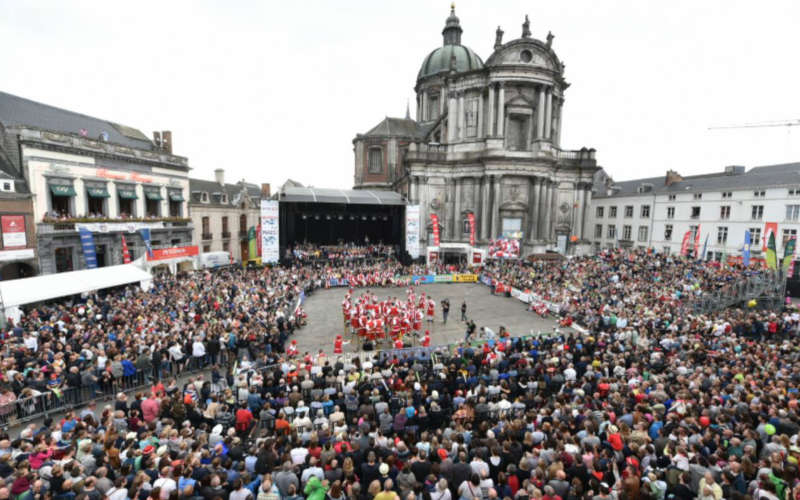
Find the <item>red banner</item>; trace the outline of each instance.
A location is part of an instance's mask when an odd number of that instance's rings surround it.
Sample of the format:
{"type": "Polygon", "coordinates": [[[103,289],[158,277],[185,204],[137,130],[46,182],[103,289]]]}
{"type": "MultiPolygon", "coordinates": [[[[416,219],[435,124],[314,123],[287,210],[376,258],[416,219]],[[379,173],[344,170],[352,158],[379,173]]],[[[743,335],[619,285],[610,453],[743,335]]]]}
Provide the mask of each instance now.
{"type": "Polygon", "coordinates": [[[682,241],[681,250],[680,252],[682,256],[684,256],[688,255],[690,241],[691,235],[691,231],[687,231],[684,236],[682,241]]]}
{"type": "Polygon", "coordinates": [[[470,246],[474,246],[475,244],[475,218],[473,213],[469,213],[467,216],[470,230],[470,246]]]}
{"type": "Polygon", "coordinates": [[[153,249],[153,256],[148,256],[146,260],[151,261],[166,260],[175,258],[195,256],[199,254],[198,246],[186,246],[184,247],[175,247],[163,249],[153,249]]]}
{"type": "Polygon", "coordinates": [[[700,258],[699,254],[698,254],[700,239],[700,235],[701,231],[700,230],[701,226],[699,225],[698,224],[697,229],[695,234],[694,245],[694,254],[695,258],[700,258]]]}
{"type": "Polygon", "coordinates": [[[773,232],[775,233],[776,246],[779,241],[778,234],[778,223],[774,222],[766,222],[765,225],[762,241],[762,251],[766,252],[770,233],[773,232]]]}
{"type": "Polygon", "coordinates": [[[439,222],[438,215],[434,214],[430,215],[431,220],[433,236],[434,240],[433,242],[433,246],[440,246],[440,241],[439,222]]]}
{"type": "Polygon", "coordinates": [[[124,233],[121,237],[122,239],[122,244],[123,264],[127,264],[131,263],[131,259],[129,251],[124,233]]]}
{"type": "Polygon", "coordinates": [[[16,248],[23,248],[27,245],[25,225],[25,219],[24,215],[7,215],[0,218],[2,229],[2,235],[3,247],[7,249],[16,248]]]}

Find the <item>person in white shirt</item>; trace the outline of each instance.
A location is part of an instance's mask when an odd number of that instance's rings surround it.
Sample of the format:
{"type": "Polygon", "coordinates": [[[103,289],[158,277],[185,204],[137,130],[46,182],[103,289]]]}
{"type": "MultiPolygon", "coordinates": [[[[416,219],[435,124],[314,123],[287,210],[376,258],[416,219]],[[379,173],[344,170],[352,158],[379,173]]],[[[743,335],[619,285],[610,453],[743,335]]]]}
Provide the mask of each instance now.
{"type": "Polygon", "coordinates": [[[304,463],[305,459],[309,452],[307,448],[303,447],[298,443],[298,447],[294,448],[290,450],[290,454],[292,461],[293,465],[300,465],[304,463]]]}
{"type": "Polygon", "coordinates": [[[167,500],[170,496],[171,492],[177,490],[177,484],[175,480],[170,477],[170,467],[165,467],[161,469],[161,474],[159,478],[153,483],[153,488],[160,488],[160,496],[161,500],[167,500]]]}
{"type": "Polygon", "coordinates": [[[26,333],[24,337],[24,343],[26,348],[35,352],[39,351],[38,350],[38,341],[35,335],[30,333],[26,333]]]}

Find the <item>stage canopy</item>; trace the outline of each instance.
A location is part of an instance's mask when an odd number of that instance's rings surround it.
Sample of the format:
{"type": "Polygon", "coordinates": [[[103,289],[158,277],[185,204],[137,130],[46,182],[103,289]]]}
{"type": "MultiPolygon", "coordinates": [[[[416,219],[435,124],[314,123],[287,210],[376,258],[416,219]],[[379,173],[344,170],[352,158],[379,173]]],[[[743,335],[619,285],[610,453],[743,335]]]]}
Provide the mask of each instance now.
{"type": "Polygon", "coordinates": [[[368,190],[353,190],[325,189],[309,187],[292,187],[286,186],[281,190],[280,201],[285,202],[331,203],[338,204],[365,205],[405,205],[405,202],[400,194],[392,191],[368,190]]]}
{"type": "Polygon", "coordinates": [[[0,281],[0,292],[4,308],[6,308],[44,301],[127,284],[152,281],[152,276],[135,264],[124,264],[120,265],[66,272],[5,281],[0,281]]]}

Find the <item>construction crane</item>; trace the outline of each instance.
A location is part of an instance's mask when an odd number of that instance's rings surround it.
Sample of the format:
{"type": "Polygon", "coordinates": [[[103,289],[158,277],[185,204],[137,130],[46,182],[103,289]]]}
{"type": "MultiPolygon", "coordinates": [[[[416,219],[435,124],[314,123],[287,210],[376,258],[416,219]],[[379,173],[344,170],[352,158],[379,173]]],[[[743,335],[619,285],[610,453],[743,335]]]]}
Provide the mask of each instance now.
{"type": "Polygon", "coordinates": [[[772,121],[749,123],[739,125],[717,126],[708,127],[708,130],[733,129],[755,128],[778,127],[787,127],[800,126],[800,119],[793,119],[795,120],[772,121]]]}

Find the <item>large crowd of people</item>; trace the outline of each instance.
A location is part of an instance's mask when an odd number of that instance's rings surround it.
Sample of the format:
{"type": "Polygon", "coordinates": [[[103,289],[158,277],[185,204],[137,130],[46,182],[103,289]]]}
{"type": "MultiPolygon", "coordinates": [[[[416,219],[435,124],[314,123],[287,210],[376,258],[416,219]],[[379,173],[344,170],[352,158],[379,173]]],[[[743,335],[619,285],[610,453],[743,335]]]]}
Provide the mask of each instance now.
{"type": "MultiPolygon", "coordinates": [[[[799,314],[791,309],[767,311],[737,307],[699,315],[684,307],[690,299],[730,286],[751,270],[714,267],[682,258],[637,252],[605,251],[599,255],[533,265],[520,261],[491,261],[477,271],[492,284],[503,283],[560,305],[558,314],[583,326],[533,338],[504,337],[461,345],[426,359],[409,356],[347,358],[331,353],[313,356],[290,352],[291,335],[305,322],[297,298],[345,277],[350,287],[410,286],[416,303],[424,290],[398,278],[442,270],[403,266],[391,257],[337,264],[314,261],[260,270],[227,270],[159,278],[149,291],[130,289],[35,307],[5,331],[0,414],[9,428],[0,434],[0,498],[29,499],[355,500],[780,499],[800,499],[799,314]],[[12,425],[32,395],[67,399],[73,387],[113,396],[112,402],[69,407],[69,411],[20,428],[12,425]],[[187,378],[184,374],[192,367],[208,368],[187,378]],[[130,395],[118,389],[137,387],[130,395]]],[[[341,318],[331,318],[331,332],[341,332],[341,318]]],[[[372,303],[353,293],[350,305],[372,303]]]]}

